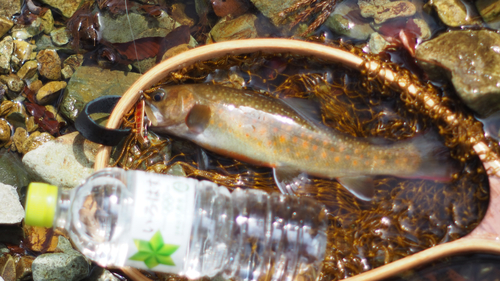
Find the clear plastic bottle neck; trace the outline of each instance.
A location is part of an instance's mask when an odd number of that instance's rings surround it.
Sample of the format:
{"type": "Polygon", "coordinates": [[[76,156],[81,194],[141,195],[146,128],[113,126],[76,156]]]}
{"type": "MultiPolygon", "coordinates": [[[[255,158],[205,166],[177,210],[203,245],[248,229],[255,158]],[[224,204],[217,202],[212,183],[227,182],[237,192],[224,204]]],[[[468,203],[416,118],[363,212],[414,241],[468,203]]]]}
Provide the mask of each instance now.
{"type": "Polygon", "coordinates": [[[54,221],[54,227],[57,228],[69,230],[70,222],[71,218],[70,211],[72,200],[76,192],[76,188],[70,189],[72,190],[59,188],[58,197],[58,204],[54,221]]]}

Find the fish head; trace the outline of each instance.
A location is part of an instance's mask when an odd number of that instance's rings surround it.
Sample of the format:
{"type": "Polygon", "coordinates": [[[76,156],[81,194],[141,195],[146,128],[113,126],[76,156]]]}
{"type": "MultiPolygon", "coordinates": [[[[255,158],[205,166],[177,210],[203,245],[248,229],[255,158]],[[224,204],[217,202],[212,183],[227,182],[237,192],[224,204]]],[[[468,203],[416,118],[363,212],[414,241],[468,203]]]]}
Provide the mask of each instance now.
{"type": "Polygon", "coordinates": [[[162,127],[166,128],[179,125],[184,123],[190,111],[196,103],[195,97],[188,87],[179,85],[177,86],[159,87],[149,93],[144,95],[146,103],[145,110],[146,114],[151,122],[152,127],[162,127]]]}

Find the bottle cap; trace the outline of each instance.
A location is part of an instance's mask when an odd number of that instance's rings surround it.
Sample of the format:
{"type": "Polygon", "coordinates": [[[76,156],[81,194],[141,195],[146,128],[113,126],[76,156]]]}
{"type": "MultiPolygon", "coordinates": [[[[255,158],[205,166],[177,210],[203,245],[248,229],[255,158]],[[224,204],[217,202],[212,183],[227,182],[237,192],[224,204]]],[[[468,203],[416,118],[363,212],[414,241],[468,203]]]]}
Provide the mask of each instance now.
{"type": "Polygon", "coordinates": [[[25,216],[25,223],[32,226],[52,227],[57,205],[58,191],[58,187],[56,186],[44,183],[30,183],[27,194],[25,216]]]}

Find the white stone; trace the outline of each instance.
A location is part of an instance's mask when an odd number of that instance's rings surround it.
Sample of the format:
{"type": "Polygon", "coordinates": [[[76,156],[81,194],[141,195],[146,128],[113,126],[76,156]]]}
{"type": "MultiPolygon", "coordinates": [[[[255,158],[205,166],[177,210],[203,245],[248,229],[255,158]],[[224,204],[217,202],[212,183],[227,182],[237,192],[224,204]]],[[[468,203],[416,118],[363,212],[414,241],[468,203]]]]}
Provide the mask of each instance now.
{"type": "Polygon", "coordinates": [[[93,172],[93,167],[99,144],[94,143],[87,140],[77,132],[64,135],[52,141],[45,143],[39,147],[25,154],[22,161],[27,168],[36,176],[40,177],[48,183],[65,188],[72,188],[78,185],[93,172]]]}
{"type": "Polygon", "coordinates": [[[20,222],[24,217],[24,210],[21,205],[17,191],[15,187],[1,183],[0,184],[0,224],[15,224],[20,222]]]}

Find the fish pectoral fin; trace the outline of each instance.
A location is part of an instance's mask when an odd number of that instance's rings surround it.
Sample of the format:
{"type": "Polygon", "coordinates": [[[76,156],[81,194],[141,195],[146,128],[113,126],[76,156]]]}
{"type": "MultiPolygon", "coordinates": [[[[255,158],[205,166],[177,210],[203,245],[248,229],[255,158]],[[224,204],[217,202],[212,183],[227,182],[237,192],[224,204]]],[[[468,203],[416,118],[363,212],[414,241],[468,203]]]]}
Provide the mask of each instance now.
{"type": "Polygon", "coordinates": [[[365,176],[356,176],[354,177],[343,177],[337,179],[345,188],[358,198],[365,201],[369,201],[372,200],[375,194],[375,189],[374,184],[373,177],[365,176]]]}
{"type": "Polygon", "coordinates": [[[209,106],[205,105],[195,104],[191,109],[187,115],[185,122],[189,130],[197,134],[201,133],[205,130],[209,123],[211,116],[211,110],[209,106]]]}
{"type": "Polygon", "coordinates": [[[293,169],[289,169],[284,167],[278,168],[273,168],[273,174],[276,184],[280,190],[284,194],[288,194],[292,195],[296,193],[300,189],[302,189],[307,186],[311,184],[311,181],[306,173],[298,171],[293,169]]]}

